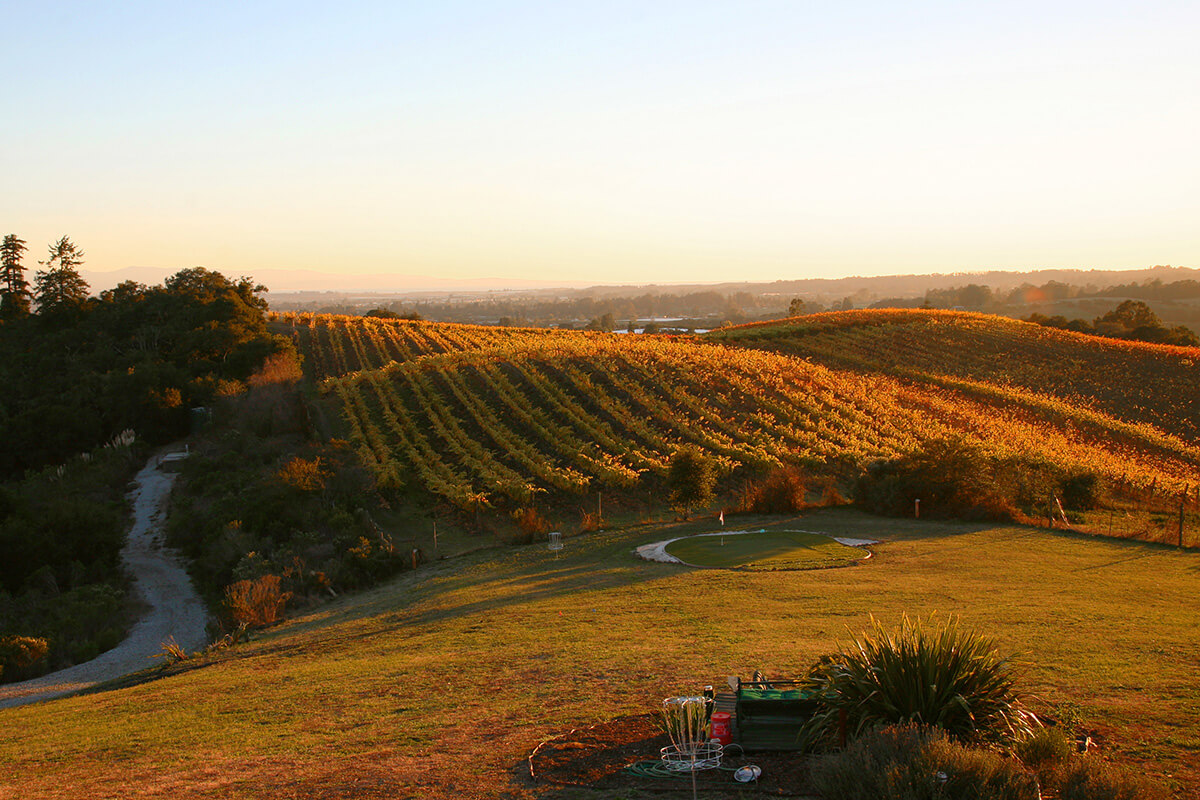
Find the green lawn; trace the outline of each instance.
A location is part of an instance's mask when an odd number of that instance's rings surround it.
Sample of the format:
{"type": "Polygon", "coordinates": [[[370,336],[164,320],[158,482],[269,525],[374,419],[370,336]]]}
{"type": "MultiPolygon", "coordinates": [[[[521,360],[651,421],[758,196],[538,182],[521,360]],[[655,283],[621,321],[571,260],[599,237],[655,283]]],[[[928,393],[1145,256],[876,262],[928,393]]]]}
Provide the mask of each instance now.
{"type": "Polygon", "coordinates": [[[317,608],[222,656],[167,677],[104,693],[0,711],[0,797],[279,797],[590,798],[598,795],[529,784],[523,760],[541,740],[572,728],[658,707],[662,699],[761,668],[771,674],[792,675],[866,627],[870,614],[891,625],[902,615],[955,614],[1028,662],[1025,686],[1036,695],[1035,709],[1076,703],[1108,755],[1135,760],[1146,772],[1192,786],[1200,784],[1200,616],[1196,611],[1200,554],[1134,542],[1088,538],[1019,527],[885,520],[834,510],[797,519],[737,518],[738,527],[797,528],[881,540],[872,559],[851,568],[801,571],[710,570],[640,561],[631,551],[639,545],[711,529],[711,523],[641,526],[568,539],[558,559],[542,545],[486,551],[430,564],[383,587],[317,608]]]}
{"type": "Polygon", "coordinates": [[[723,535],[719,534],[690,536],[671,543],[665,548],[667,553],[690,565],[711,567],[765,569],[805,569],[847,565],[869,556],[869,551],[863,548],[844,545],[826,536],[800,531],[781,530],[723,535]]]}

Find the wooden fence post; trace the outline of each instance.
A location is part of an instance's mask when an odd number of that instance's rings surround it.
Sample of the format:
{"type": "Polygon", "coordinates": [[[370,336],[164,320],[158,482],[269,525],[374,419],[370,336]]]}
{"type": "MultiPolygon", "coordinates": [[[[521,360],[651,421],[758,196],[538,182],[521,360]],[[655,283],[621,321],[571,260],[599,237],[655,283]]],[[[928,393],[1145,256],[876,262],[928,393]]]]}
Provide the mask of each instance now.
{"type": "Polygon", "coordinates": [[[1179,527],[1178,546],[1182,549],[1184,545],[1185,511],[1187,492],[1186,486],[1185,490],[1180,502],[1179,511],[1179,527]]]}

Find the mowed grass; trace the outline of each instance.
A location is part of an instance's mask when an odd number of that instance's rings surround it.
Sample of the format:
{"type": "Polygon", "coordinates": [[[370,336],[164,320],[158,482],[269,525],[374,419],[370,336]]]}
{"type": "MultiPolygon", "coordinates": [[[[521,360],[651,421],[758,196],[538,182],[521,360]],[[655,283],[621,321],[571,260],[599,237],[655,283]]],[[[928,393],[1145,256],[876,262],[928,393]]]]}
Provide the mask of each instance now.
{"type": "Polygon", "coordinates": [[[318,608],[219,658],[172,676],[114,691],[0,712],[0,797],[283,797],[586,798],[604,795],[530,783],[524,759],[541,740],[572,728],[656,708],[663,698],[759,668],[778,676],[797,673],[878,618],[890,625],[904,615],[955,614],[1029,662],[1024,683],[1042,709],[1076,703],[1108,753],[1184,786],[1200,785],[1200,626],[1196,603],[1200,554],[1138,542],[1092,539],[1026,528],[886,520],[835,510],[794,519],[738,518],[739,527],[800,528],[844,536],[885,539],[871,560],[851,568],[802,571],[711,570],[639,561],[630,551],[642,544],[711,529],[711,522],[637,527],[569,539],[557,560],[543,545],[482,552],[429,565],[375,590],[318,608]]]}
{"type": "Polygon", "coordinates": [[[779,530],[775,531],[696,535],[675,541],[666,546],[666,552],[691,565],[712,567],[766,569],[796,569],[829,567],[849,564],[869,556],[869,551],[862,548],[844,545],[826,536],[807,532],[779,530]]]}

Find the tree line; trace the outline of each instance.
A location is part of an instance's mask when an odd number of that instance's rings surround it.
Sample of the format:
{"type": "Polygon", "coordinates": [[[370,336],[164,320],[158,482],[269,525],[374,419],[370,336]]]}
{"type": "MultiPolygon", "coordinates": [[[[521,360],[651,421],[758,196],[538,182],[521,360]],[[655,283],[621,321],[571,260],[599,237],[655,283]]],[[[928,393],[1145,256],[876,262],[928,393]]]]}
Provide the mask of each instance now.
{"type": "Polygon", "coordinates": [[[89,286],[77,270],[83,262],[84,253],[65,235],[49,246],[47,260],[37,262],[46,268],[37,271],[32,289],[26,277],[26,269],[23,263],[28,243],[14,234],[7,234],[0,245],[0,318],[8,319],[30,314],[35,303],[39,314],[51,314],[60,313],[81,307],[88,299],[89,286]]]}
{"type": "Polygon", "coordinates": [[[233,280],[202,267],[186,268],[154,287],[128,280],[93,297],[79,271],[84,253],[66,235],[53,244],[31,284],[24,275],[25,242],[12,233],[4,238],[0,253],[0,427],[6,446],[0,454],[0,479],[21,475],[25,470],[57,463],[105,442],[127,428],[152,443],[169,440],[188,430],[190,408],[208,405],[218,396],[236,393],[267,355],[292,346],[288,340],[267,332],[265,289],[248,278],[233,280]]]}
{"type": "Polygon", "coordinates": [[[1125,300],[1112,310],[1096,318],[1090,323],[1082,318],[1069,320],[1063,315],[1046,316],[1037,312],[1024,319],[1039,325],[1107,337],[1181,346],[1200,347],[1200,338],[1186,326],[1166,326],[1146,303],[1138,300],[1125,300]]]}
{"type": "Polygon", "coordinates": [[[1092,286],[1085,287],[1056,281],[1049,281],[1039,286],[1027,284],[1005,291],[979,284],[927,290],[920,303],[939,308],[960,307],[972,310],[988,310],[1005,306],[1022,305],[1032,301],[1045,303],[1084,298],[1113,298],[1175,302],[1200,297],[1200,280],[1181,280],[1167,283],[1158,278],[1141,284],[1131,283],[1099,288],[1092,286]]]}
{"type": "Polygon", "coordinates": [[[10,233],[0,246],[0,435],[0,609],[0,680],[15,680],[91,658],[122,640],[127,623],[128,583],[119,558],[126,527],[124,498],[129,479],[148,454],[145,445],[169,441],[189,431],[191,409],[240,392],[259,379],[266,357],[294,351],[289,339],[267,332],[265,290],[246,277],[233,280],[202,267],[184,269],[154,287],[128,280],[94,297],[79,271],[84,252],[65,236],[54,243],[32,282],[25,277],[26,242],[10,233]]]}

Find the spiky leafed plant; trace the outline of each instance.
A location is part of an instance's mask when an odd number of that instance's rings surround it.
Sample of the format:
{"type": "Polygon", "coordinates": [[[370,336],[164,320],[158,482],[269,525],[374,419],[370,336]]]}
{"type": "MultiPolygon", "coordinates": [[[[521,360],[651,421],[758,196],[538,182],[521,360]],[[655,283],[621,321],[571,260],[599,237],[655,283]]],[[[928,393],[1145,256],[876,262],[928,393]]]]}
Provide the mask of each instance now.
{"type": "Polygon", "coordinates": [[[975,632],[963,630],[954,616],[943,623],[914,621],[905,616],[898,630],[891,633],[872,617],[872,628],[838,654],[823,657],[806,678],[826,708],[811,720],[804,735],[812,741],[833,736],[842,710],[846,713],[848,732],[855,737],[875,725],[913,722],[940,727],[952,737],[964,741],[1012,741],[1029,735],[1038,721],[1025,709],[1016,690],[1011,660],[1000,656],[993,641],[975,632]]]}

